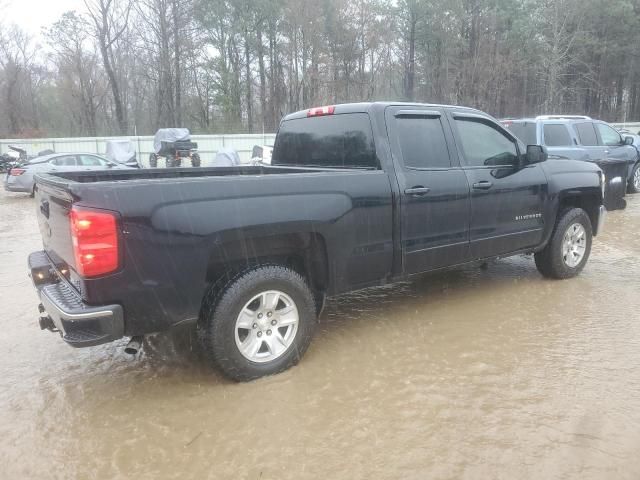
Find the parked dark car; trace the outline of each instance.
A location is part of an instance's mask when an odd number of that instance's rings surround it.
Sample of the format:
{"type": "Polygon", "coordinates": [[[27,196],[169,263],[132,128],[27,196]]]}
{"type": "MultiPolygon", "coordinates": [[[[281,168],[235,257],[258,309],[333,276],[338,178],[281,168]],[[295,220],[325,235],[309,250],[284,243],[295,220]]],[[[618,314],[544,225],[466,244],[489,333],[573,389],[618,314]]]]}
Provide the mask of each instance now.
{"type": "Polygon", "coordinates": [[[567,160],[547,161],[544,146],[526,146],[492,117],[471,108],[419,104],[365,103],[315,108],[286,116],[280,126],[273,150],[272,165],[192,169],[74,172],[39,175],[37,181],[38,218],[45,248],[29,256],[29,268],[41,300],[41,327],[59,332],[67,343],[76,347],[90,346],[132,335],[134,352],[141,336],[187,322],[195,322],[205,351],[227,376],[241,381],[279,372],[297,363],[310,343],[325,297],[405,279],[425,272],[517,254],[533,254],[537,268],[544,276],[562,279],[577,275],[588,261],[593,236],[599,233],[606,211],[603,206],[603,172],[593,163],[567,160]]]}
{"type": "Polygon", "coordinates": [[[564,158],[594,162],[600,166],[606,175],[608,192],[606,202],[608,209],[618,208],[617,204],[624,205],[622,198],[626,192],[635,193],[640,192],[640,166],[638,149],[633,145],[633,137],[622,135],[607,123],[586,116],[566,115],[553,115],[549,116],[539,116],[535,118],[511,119],[502,120],[503,124],[525,143],[532,142],[548,147],[549,159],[564,158]]]}
{"type": "MultiPolygon", "coordinates": [[[[630,174],[629,185],[629,193],[640,193],[640,162],[636,162],[633,169],[630,174]]],[[[621,128],[616,129],[626,140],[629,136],[632,140],[632,144],[638,152],[640,158],[640,135],[632,132],[627,129],[621,128]]]]}

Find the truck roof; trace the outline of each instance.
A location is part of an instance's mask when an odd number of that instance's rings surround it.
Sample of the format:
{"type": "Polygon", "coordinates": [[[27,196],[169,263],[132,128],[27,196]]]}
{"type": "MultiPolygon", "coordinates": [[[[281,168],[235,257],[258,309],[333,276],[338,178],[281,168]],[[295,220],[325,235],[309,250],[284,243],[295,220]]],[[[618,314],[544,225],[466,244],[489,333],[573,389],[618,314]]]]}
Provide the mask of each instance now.
{"type": "Polygon", "coordinates": [[[569,123],[574,122],[589,121],[593,121],[592,117],[580,115],[540,115],[535,117],[513,118],[506,118],[499,120],[502,122],[522,123],[527,122],[533,123],[537,122],[552,121],[555,123],[560,122],[564,122],[569,123]]]}
{"type": "Polygon", "coordinates": [[[366,113],[378,109],[383,110],[389,106],[411,106],[437,108],[454,108],[464,110],[470,112],[486,115],[485,113],[473,108],[463,106],[425,103],[413,102],[391,101],[377,101],[371,102],[347,103],[323,106],[315,106],[311,108],[302,110],[288,114],[282,119],[285,121],[293,119],[306,118],[311,110],[318,110],[331,107],[333,108],[332,114],[357,113],[366,113]]]}

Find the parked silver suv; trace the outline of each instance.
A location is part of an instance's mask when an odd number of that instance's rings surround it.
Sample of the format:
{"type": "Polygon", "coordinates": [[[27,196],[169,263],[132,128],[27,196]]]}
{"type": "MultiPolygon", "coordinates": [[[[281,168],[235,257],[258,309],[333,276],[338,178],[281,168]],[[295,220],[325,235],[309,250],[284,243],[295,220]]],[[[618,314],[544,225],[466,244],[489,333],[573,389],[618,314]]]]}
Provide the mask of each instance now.
{"type": "MultiPolygon", "coordinates": [[[[640,159],[639,152],[633,144],[633,138],[622,135],[606,122],[594,120],[587,116],[567,115],[547,115],[533,118],[511,119],[502,120],[502,124],[511,131],[526,144],[538,144],[546,146],[549,154],[549,159],[569,159],[589,161],[596,163],[608,174],[613,168],[615,164],[623,163],[625,168],[621,175],[630,193],[640,193],[640,159]]],[[[608,176],[610,182],[618,177],[608,176]]]]}

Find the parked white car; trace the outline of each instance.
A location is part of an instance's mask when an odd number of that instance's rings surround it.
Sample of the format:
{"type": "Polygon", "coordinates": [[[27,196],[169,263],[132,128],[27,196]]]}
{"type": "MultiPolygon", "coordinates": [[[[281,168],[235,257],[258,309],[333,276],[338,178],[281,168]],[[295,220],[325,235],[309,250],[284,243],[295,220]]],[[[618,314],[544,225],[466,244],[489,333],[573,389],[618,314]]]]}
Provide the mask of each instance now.
{"type": "Polygon", "coordinates": [[[92,153],[57,153],[34,158],[23,164],[12,168],[8,171],[4,184],[5,190],[13,192],[23,192],[28,193],[33,197],[35,184],[35,173],[42,173],[68,171],[84,171],[114,169],[130,169],[130,167],[111,161],[92,153]]]}

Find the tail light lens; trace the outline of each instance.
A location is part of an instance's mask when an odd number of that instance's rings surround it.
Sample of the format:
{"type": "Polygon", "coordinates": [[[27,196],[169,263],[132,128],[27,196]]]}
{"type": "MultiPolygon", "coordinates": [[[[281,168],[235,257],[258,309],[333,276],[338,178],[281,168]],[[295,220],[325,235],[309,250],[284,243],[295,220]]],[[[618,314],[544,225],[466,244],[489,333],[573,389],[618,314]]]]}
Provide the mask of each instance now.
{"type": "Polygon", "coordinates": [[[83,277],[95,277],[115,271],[119,266],[120,254],[117,227],[117,220],[115,214],[108,212],[84,209],[77,207],[73,207],[70,214],[71,233],[77,273],[83,277]]]}
{"type": "Polygon", "coordinates": [[[13,176],[19,176],[25,173],[26,171],[25,169],[21,168],[12,168],[10,171],[10,175],[13,176]]]}

